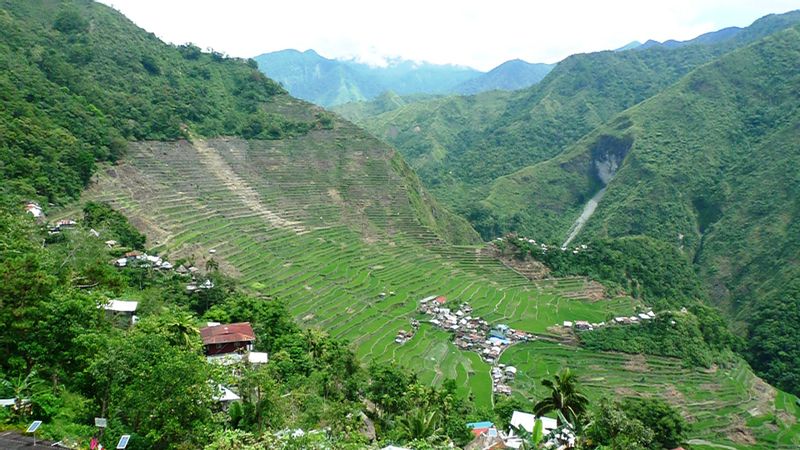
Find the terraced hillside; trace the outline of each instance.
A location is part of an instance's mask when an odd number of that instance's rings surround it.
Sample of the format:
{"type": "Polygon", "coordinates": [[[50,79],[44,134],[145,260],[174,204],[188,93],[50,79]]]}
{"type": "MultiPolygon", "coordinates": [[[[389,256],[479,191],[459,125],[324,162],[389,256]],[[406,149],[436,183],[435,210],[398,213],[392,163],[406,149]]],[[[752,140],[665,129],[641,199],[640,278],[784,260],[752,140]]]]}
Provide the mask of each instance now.
{"type": "Polygon", "coordinates": [[[737,363],[727,367],[714,367],[709,370],[694,370],[685,368],[678,359],[611,353],[597,353],[570,346],[539,341],[512,347],[504,353],[501,362],[514,365],[520,370],[514,385],[520,392],[529,392],[535,399],[544,396],[544,389],[538,380],[558,372],[561,367],[568,365],[577,372],[591,399],[603,397],[616,398],[631,396],[643,396],[663,398],[679,408],[689,420],[693,430],[689,433],[693,449],[796,449],[800,444],[799,405],[796,397],[776,390],[752,374],[745,362],[737,363]]]}
{"type": "MultiPolygon", "coordinates": [[[[480,251],[478,246],[451,246],[442,237],[471,238],[466,231],[453,232],[460,223],[429,200],[415,176],[396,153],[346,122],[337,122],[329,129],[318,129],[301,137],[272,141],[249,141],[231,138],[171,142],[143,142],[132,144],[126,161],[102,172],[82,200],[105,200],[122,211],[149,235],[150,244],[169,256],[205,258],[211,248],[219,264],[261,294],[286,300],[295,316],[310,326],[319,326],[336,336],[352,340],[364,361],[394,359],[420,370],[421,378],[436,383],[444,377],[454,377],[482,403],[489,403],[491,388],[487,365],[475,354],[458,351],[444,332],[424,326],[411,341],[399,346],[393,342],[398,329],[407,329],[421,298],[434,294],[448,296],[448,303],[470,302],[476,315],[536,333],[547,333],[547,328],[566,319],[604,320],[608,313],[632,311],[631,300],[620,299],[597,302],[572,298],[587,286],[584,279],[530,281],[480,251]]],[[[271,106],[286,115],[301,114],[307,105],[285,98],[271,106]]]]}

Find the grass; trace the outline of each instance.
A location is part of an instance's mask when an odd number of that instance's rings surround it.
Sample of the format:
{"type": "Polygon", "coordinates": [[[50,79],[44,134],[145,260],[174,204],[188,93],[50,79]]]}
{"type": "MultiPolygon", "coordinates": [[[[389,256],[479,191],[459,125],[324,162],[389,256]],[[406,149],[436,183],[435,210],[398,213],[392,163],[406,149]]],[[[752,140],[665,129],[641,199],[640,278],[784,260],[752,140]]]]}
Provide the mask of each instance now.
{"type": "MultiPolygon", "coordinates": [[[[501,362],[516,366],[519,370],[517,378],[512,385],[520,395],[532,400],[544,397],[545,391],[540,379],[551,377],[566,365],[576,372],[590,399],[595,400],[603,396],[614,398],[640,396],[664,398],[678,408],[693,426],[689,438],[740,449],[783,449],[796,448],[800,443],[797,420],[800,415],[794,396],[775,390],[754,377],[745,363],[737,362],[726,367],[703,370],[684,367],[678,359],[637,356],[613,353],[598,353],[571,346],[539,341],[510,347],[502,356],[501,362]],[[746,436],[756,440],[757,444],[745,444],[746,436]]],[[[706,448],[702,444],[692,448],[706,448]]]]}
{"type": "Polygon", "coordinates": [[[422,380],[436,384],[453,377],[464,393],[472,393],[479,406],[491,404],[490,368],[475,354],[455,348],[448,333],[425,325],[411,341],[401,346],[393,342],[398,329],[409,329],[420,299],[433,294],[448,296],[450,305],[468,301],[478,314],[493,322],[502,322],[535,333],[547,333],[547,328],[564,320],[603,321],[608,313],[629,313],[636,305],[621,298],[599,303],[567,299],[561,295],[583,289],[581,279],[533,284],[494,259],[476,252],[477,246],[451,246],[441,238],[444,228],[434,230],[428,223],[442,212],[419,214],[420,208],[428,208],[416,180],[399,165],[394,155],[369,138],[354,142],[344,153],[326,131],[320,131],[292,140],[262,142],[221,139],[206,142],[226,161],[222,171],[236,178],[214,176],[200,153],[186,142],[135,144],[126,165],[104,172],[82,200],[106,200],[146,231],[156,250],[173,258],[186,257],[202,262],[213,247],[217,261],[235,268],[241,280],[262,295],[285,300],[293,314],[307,326],[322,328],[337,337],[350,340],[361,360],[396,361],[416,370],[422,380]],[[277,226],[264,218],[264,209],[302,225],[302,232],[277,226]],[[258,205],[253,207],[237,187],[243,185],[258,193],[258,205]],[[396,292],[381,299],[379,293],[396,292]]]}

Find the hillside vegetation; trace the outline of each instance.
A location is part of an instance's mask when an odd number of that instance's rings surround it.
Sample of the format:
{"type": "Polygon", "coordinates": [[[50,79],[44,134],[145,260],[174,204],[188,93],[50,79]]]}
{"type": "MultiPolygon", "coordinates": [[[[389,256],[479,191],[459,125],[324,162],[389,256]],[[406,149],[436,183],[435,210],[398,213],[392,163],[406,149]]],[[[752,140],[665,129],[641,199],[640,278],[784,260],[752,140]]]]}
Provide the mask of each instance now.
{"type": "Polygon", "coordinates": [[[499,202],[477,203],[489,194],[489,187],[499,178],[530,165],[555,157],[595,128],[604,124],[622,111],[662,91],[693,69],[727,52],[797,23],[800,12],[763,17],[745,29],[718,39],[690,41],[676,48],[657,46],[641,50],[613,51],[574,55],[563,60],[537,85],[511,94],[487,94],[471,99],[456,97],[411,103],[395,110],[369,118],[347,115],[375,135],[389,142],[405,155],[435,195],[470,219],[484,238],[502,235],[530,219],[514,216],[514,210],[499,202]],[[437,110],[452,111],[465,101],[475,106],[449,116],[444,127],[440,115],[430,113],[437,110]]]}
{"type": "Polygon", "coordinates": [[[127,140],[185,138],[189,131],[201,136],[238,135],[271,139],[304,132],[319,124],[314,116],[298,122],[264,113],[258,105],[284,90],[256,70],[255,63],[226,58],[217,53],[203,53],[195,46],[168,46],[105,6],[84,1],[62,3],[40,0],[20,2],[3,0],[0,4],[0,90],[4,107],[0,111],[0,173],[5,181],[0,192],[57,203],[75,198],[90,179],[96,161],[113,161],[119,158],[127,140]],[[124,35],[128,39],[112,39],[124,35]]]}
{"type": "MultiPolygon", "coordinates": [[[[440,205],[424,186],[433,176],[418,176],[399,152],[349,122],[291,96],[255,70],[253,63],[162,43],[108,7],[84,0],[1,2],[3,72],[0,79],[20,89],[2,92],[3,198],[0,223],[0,398],[15,398],[14,405],[0,409],[0,426],[21,432],[35,417],[44,421],[41,436],[85,446],[96,431],[92,418],[108,418],[103,444],[130,433],[130,449],[380,448],[391,443],[422,449],[465,445],[472,437],[464,422],[489,419],[505,427],[513,409],[532,411],[535,401],[549,397],[538,385],[564,366],[574,366],[592,402],[581,406],[586,418],[601,418],[591,432],[607,436],[605,417],[623,418],[635,426],[621,436],[657,448],[691,439],[703,445],[752,449],[797,447],[797,398],[767,386],[730,350],[735,346],[712,310],[697,308],[704,294],[683,255],[656,236],[614,239],[597,232],[597,252],[570,259],[571,252],[543,258],[553,276],[532,280],[501,262],[467,222],[440,205]],[[256,334],[255,349],[269,353],[268,363],[224,368],[206,363],[197,330],[208,322],[250,322],[256,334]],[[515,329],[515,344],[496,351],[479,334],[470,348],[419,308],[422,298],[441,295],[447,309],[465,308],[483,333],[504,324],[515,329]],[[508,396],[492,376],[498,359],[521,368],[508,396]],[[103,310],[112,298],[138,302],[138,321],[103,310]],[[653,312],[653,325],[610,325],[612,319],[653,312]],[[46,215],[35,220],[22,209],[26,199],[42,201],[46,215]],[[575,321],[597,324],[596,335],[581,335],[563,324],[575,321]],[[242,397],[225,408],[218,402],[223,383],[242,397]],[[620,399],[620,405],[599,398],[609,393],[620,399]],[[669,402],[645,399],[667,393],[669,402]],[[673,425],[656,424],[661,416],[673,425]]],[[[632,113],[616,125],[614,137],[583,141],[607,172],[586,182],[589,192],[607,182],[621,182],[644,134],[632,113]]],[[[482,96],[447,100],[439,110],[442,125],[472,109],[481,113],[466,126],[502,119],[499,108],[477,106],[482,96]]],[[[797,298],[796,288],[777,298],[785,312],[797,298]]],[[[775,326],[772,302],[756,312],[775,326]]],[[[788,334],[763,342],[766,356],[788,334]]],[[[777,137],[767,128],[759,149],[777,137]]],[[[516,94],[485,94],[489,102],[516,94]]],[[[445,135],[454,143],[467,135],[445,135]]],[[[565,157],[583,153],[577,145],[565,157]]]]}
{"type": "Polygon", "coordinates": [[[790,168],[798,165],[798,87],[800,83],[794,62],[800,55],[800,32],[795,28],[774,35],[695,70],[669,89],[626,111],[606,125],[595,130],[562,155],[504,178],[494,186],[488,202],[502,202],[505,208],[517,207],[518,214],[532,220],[521,220],[520,229],[547,234],[554,239],[565,237],[571,218],[576,218],[585,201],[603,185],[597,180],[596,163],[601,142],[626,142],[619,149],[623,158],[616,177],[611,180],[597,210],[587,224],[582,236],[606,236],[647,235],[680,248],[695,264],[713,299],[757,336],[771,335],[767,343],[752,341],[753,362],[764,371],[787,381],[781,386],[796,391],[800,388],[793,375],[797,372],[796,332],[781,325],[785,303],[795,301],[787,285],[798,276],[794,255],[799,244],[796,225],[797,197],[800,182],[790,168]],[[547,229],[535,224],[548,223],[547,229]]]}

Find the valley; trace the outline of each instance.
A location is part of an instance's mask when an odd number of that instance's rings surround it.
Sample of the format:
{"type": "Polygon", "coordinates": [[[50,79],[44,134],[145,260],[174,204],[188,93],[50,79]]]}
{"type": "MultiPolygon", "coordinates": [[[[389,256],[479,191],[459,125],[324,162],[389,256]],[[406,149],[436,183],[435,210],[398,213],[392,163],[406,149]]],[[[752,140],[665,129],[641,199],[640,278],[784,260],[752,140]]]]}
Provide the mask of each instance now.
{"type": "MultiPolygon", "coordinates": [[[[424,193],[394,153],[372,138],[348,139],[343,149],[335,135],[358,132],[345,122],[337,122],[333,130],[313,132],[306,136],[284,141],[250,141],[227,139],[171,143],[142,142],[131,147],[127,162],[100,172],[97,182],[84,193],[82,201],[105,201],[122,212],[145,231],[157,251],[172,258],[205,258],[209,249],[215,249],[214,259],[260,296],[285,300],[294,316],[304,325],[319,327],[353,343],[361,360],[395,360],[419,371],[421,379],[435,384],[452,377],[483,406],[491,403],[489,367],[474,354],[457,349],[448,334],[423,324],[420,333],[401,347],[393,342],[398,330],[408,329],[422,298],[432,295],[445,295],[452,304],[467,302],[485,319],[538,334],[548,334],[548,328],[565,320],[601,321],[609,314],[631,314],[637,302],[623,298],[594,302],[579,299],[584,279],[547,279],[531,282],[480,251],[481,247],[467,235],[451,245],[433,230],[455,228],[461,222],[453,218],[454,225],[446,225],[447,216],[440,216],[433,226],[421,222],[431,204],[413,202],[424,193]],[[213,177],[207,161],[213,161],[213,177]]],[[[66,209],[57,216],[70,217],[76,210],[66,209]]]]}
{"type": "Polygon", "coordinates": [[[800,447],[800,331],[800,270],[796,260],[800,241],[800,107],[800,11],[766,16],[743,28],[730,27],[686,41],[649,42],[613,51],[574,54],[553,65],[511,60],[484,74],[463,66],[392,61],[384,68],[287,50],[245,60],[191,44],[170,45],[108,6],[88,0],[0,2],[0,207],[0,444],[26,441],[29,422],[38,419],[49,445],[79,448],[129,437],[131,450],[203,448],[207,450],[440,448],[486,449],[523,442],[510,432],[515,417],[531,417],[524,444],[537,448],[534,414],[559,430],[545,439],[581,450],[695,449],[784,450],[800,447]]]}

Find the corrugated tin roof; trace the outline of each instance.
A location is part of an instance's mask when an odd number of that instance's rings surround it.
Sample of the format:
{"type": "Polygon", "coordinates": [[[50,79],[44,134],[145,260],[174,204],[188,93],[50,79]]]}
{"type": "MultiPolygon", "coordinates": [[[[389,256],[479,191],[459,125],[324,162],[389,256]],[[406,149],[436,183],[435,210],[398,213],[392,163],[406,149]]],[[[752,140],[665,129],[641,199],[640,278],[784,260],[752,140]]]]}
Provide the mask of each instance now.
{"type": "Polygon", "coordinates": [[[218,344],[238,342],[250,342],[255,341],[255,334],[249,322],[226,324],[202,328],[200,331],[201,337],[204,345],[218,344]]]}
{"type": "Polygon", "coordinates": [[[103,305],[104,310],[119,312],[135,312],[138,306],[138,302],[134,301],[110,300],[107,304],[103,305]]]}

